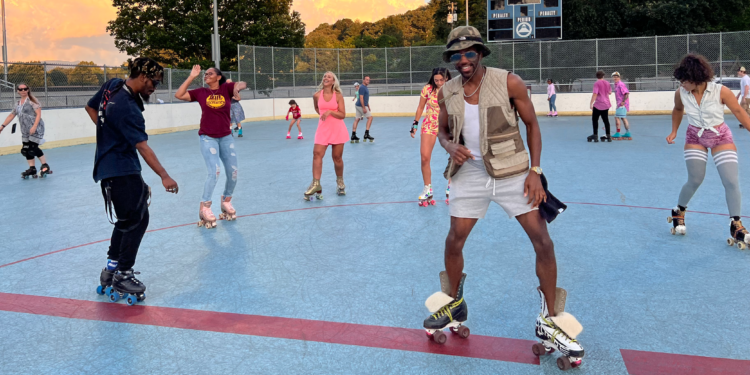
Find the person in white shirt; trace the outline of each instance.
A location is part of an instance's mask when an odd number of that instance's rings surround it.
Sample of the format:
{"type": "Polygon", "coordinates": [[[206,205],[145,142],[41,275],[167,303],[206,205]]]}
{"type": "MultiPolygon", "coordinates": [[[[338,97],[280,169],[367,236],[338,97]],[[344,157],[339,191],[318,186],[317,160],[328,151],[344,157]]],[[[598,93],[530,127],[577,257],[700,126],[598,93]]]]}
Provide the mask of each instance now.
{"type": "MultiPolygon", "coordinates": [[[[740,90],[737,95],[737,99],[738,99],[742,108],[750,115],[750,76],[746,75],[746,70],[744,66],[741,66],[738,72],[738,77],[742,78],[741,79],[740,84],[740,90]]],[[[739,125],[742,127],[742,124],[739,125]]]]}

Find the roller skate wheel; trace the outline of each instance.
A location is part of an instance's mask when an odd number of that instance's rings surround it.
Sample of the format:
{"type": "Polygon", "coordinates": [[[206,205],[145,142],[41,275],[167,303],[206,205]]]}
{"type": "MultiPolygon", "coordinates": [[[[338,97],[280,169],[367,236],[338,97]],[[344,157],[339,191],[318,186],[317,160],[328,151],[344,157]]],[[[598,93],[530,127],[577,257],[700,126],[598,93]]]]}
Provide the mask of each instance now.
{"type": "Polygon", "coordinates": [[[672,235],[676,235],[677,233],[674,227],[672,228],[670,228],[671,233],[672,235]]]}
{"type": "Polygon", "coordinates": [[[470,335],[470,330],[468,327],[464,326],[459,326],[456,332],[459,336],[460,337],[465,339],[469,337],[470,335]]]}
{"type": "Polygon", "coordinates": [[[667,223],[672,223],[673,219],[671,216],[667,218],[667,223]]]}
{"type": "Polygon", "coordinates": [[[746,243],[742,242],[738,242],[737,245],[737,246],[740,250],[744,250],[748,248],[747,247],[746,243]]]}
{"type": "Polygon", "coordinates": [[[564,357],[559,357],[557,360],[557,365],[559,369],[565,371],[570,369],[573,367],[571,362],[568,357],[562,356],[564,357]]]}
{"type": "Polygon", "coordinates": [[[445,202],[446,205],[449,205],[449,199],[446,199],[445,202]]]}
{"type": "Polygon", "coordinates": [[[141,293],[143,294],[137,295],[138,301],[139,302],[143,302],[146,298],[146,297],[145,293],[141,293]]]}
{"type": "Polygon", "coordinates": [[[96,293],[99,295],[105,295],[105,287],[101,285],[96,288],[96,293]]]}
{"type": "Polygon", "coordinates": [[[119,299],[119,294],[113,291],[112,290],[109,294],[109,298],[110,302],[117,302],[119,299]]]}
{"type": "Polygon", "coordinates": [[[432,206],[436,205],[436,204],[435,200],[431,200],[430,203],[430,205],[434,205],[432,206]]]}
{"type": "Polygon", "coordinates": [[[130,306],[131,306],[135,305],[138,301],[137,297],[133,295],[129,295],[126,300],[127,304],[130,306]]]}
{"type": "Polygon", "coordinates": [[[727,241],[728,246],[732,246],[734,245],[734,241],[733,238],[728,238],[727,241]]]}
{"type": "Polygon", "coordinates": [[[539,357],[547,354],[547,351],[544,345],[540,343],[536,343],[532,345],[532,350],[533,354],[539,357]]]}
{"type": "Polygon", "coordinates": [[[447,337],[444,332],[440,331],[435,331],[431,336],[432,340],[436,343],[440,345],[442,345],[446,343],[447,339],[447,337]]]}

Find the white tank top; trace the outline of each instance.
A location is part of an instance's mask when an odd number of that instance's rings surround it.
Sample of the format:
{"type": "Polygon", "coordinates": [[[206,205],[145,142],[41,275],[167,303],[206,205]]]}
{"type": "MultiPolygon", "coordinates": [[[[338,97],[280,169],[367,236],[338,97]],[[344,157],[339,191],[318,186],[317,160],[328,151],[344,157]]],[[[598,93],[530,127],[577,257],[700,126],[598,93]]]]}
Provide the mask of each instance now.
{"type": "Polygon", "coordinates": [[[480,136],[479,107],[478,105],[473,105],[465,102],[464,117],[464,123],[461,131],[463,138],[465,147],[470,150],[472,155],[478,160],[482,159],[480,144],[480,136]]]}
{"type": "Polygon", "coordinates": [[[698,133],[698,137],[702,136],[704,130],[708,129],[719,135],[719,132],[713,127],[724,123],[724,106],[721,102],[720,94],[722,85],[712,82],[708,82],[699,107],[695,96],[690,92],[680,86],[680,96],[687,115],[689,124],[701,128],[698,133]]]}

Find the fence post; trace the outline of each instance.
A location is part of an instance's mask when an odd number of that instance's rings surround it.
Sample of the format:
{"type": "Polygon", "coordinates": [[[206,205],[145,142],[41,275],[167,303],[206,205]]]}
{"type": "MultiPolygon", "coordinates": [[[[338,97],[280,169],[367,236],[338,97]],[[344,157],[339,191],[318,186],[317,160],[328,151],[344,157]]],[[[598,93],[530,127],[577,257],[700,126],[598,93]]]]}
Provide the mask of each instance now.
{"type": "Polygon", "coordinates": [[[314,83],[317,83],[317,48],[313,48],[314,52],[314,83]]]}
{"type": "Polygon", "coordinates": [[[172,68],[168,68],[168,73],[167,71],[168,76],[168,80],[167,78],[168,84],[168,94],[170,99],[170,103],[173,103],[173,97],[174,97],[172,93],[172,68]]]}
{"type": "Polygon", "coordinates": [[[294,47],[292,47],[292,71],[293,83],[293,87],[292,96],[294,97],[296,94],[296,86],[295,67],[295,60],[294,47]]]}
{"type": "Polygon", "coordinates": [[[723,84],[723,36],[722,32],[719,32],[720,41],[719,42],[719,73],[720,83],[723,84]]]}
{"type": "Polygon", "coordinates": [[[341,49],[337,48],[337,75],[339,78],[339,80],[341,76],[340,71],[340,50],[341,49]]]}
{"type": "Polygon", "coordinates": [[[360,48],[361,60],[360,59],[361,65],[361,75],[360,80],[363,80],[364,76],[364,68],[363,53],[363,49],[365,48],[360,48]]]}
{"type": "Polygon", "coordinates": [[[272,64],[272,91],[271,95],[274,95],[275,87],[275,67],[274,48],[272,47],[271,46],[272,64]]]}
{"type": "MultiPolygon", "coordinates": [[[[48,84],[47,63],[45,60],[43,68],[44,70],[44,80],[45,100],[45,106],[49,106],[48,88],[48,84]]],[[[105,67],[105,71],[106,73],[106,69],[105,67]]]]}
{"type": "Polygon", "coordinates": [[[385,66],[386,84],[386,93],[387,97],[389,95],[388,91],[388,64],[387,47],[384,47],[385,55],[385,66]]]}
{"type": "Polygon", "coordinates": [[[412,67],[412,48],[413,47],[409,46],[409,59],[410,67],[409,71],[410,77],[410,95],[413,95],[413,86],[412,67]]]}
{"type": "Polygon", "coordinates": [[[690,52],[690,46],[689,33],[687,33],[686,36],[686,54],[689,54],[690,52]]]}
{"type": "Polygon", "coordinates": [[[103,65],[103,77],[105,83],[107,80],[107,73],[106,69],[107,69],[106,65],[107,64],[103,65]]]}
{"type": "Polygon", "coordinates": [[[599,63],[598,46],[598,39],[595,39],[595,52],[596,58],[595,56],[596,62],[596,71],[599,71],[599,63]]]}
{"type": "Polygon", "coordinates": [[[655,78],[658,78],[659,74],[658,65],[658,36],[655,35],[655,78]]]}
{"type": "Polygon", "coordinates": [[[253,46],[253,95],[254,99],[257,89],[256,75],[257,71],[256,66],[256,52],[254,44],[253,46]]]}
{"type": "Polygon", "coordinates": [[[515,43],[513,42],[511,42],[512,48],[512,70],[516,75],[515,70],[515,43]]]}
{"type": "Polygon", "coordinates": [[[543,42],[539,41],[539,82],[541,85],[542,81],[542,43],[543,42]]]}
{"type": "Polygon", "coordinates": [[[238,75],[237,80],[238,82],[241,81],[241,77],[240,60],[240,46],[238,43],[237,48],[237,69],[238,75]]]}

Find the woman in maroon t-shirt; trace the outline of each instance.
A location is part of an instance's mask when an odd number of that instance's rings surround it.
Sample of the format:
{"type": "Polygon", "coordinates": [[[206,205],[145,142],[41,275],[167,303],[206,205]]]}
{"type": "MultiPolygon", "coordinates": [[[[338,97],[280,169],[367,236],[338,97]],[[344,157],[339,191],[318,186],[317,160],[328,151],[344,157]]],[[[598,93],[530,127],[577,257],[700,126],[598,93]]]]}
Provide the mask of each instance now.
{"type": "Polygon", "coordinates": [[[187,89],[194,79],[200,75],[201,69],[200,65],[195,65],[186,81],[180,86],[175,95],[177,99],[193,102],[198,102],[202,111],[199,134],[200,138],[201,151],[205,161],[208,173],[200,206],[199,217],[199,225],[203,225],[207,228],[212,228],[216,226],[216,218],[211,210],[211,198],[220,172],[219,159],[223,165],[227,175],[225,187],[221,200],[221,212],[220,219],[232,220],[236,219],[236,212],[231,204],[231,197],[236,184],[238,168],[237,158],[230,126],[231,98],[237,95],[239,91],[246,88],[246,82],[229,82],[218,68],[209,68],[204,75],[204,81],[207,87],[203,87],[188,91],[187,89]]]}

